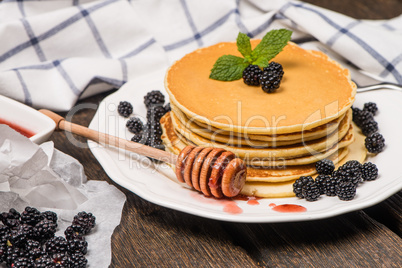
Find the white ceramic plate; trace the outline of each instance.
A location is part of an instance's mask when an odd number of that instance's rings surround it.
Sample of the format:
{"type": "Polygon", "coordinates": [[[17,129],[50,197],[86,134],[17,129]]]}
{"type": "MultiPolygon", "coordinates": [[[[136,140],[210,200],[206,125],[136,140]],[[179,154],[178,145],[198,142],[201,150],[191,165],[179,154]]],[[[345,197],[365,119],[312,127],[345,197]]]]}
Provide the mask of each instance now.
{"type": "MultiPolygon", "coordinates": [[[[127,153],[111,148],[105,148],[93,142],[88,142],[93,153],[112,180],[141,197],[156,204],[173,209],[195,215],[212,219],[235,222],[285,222],[321,219],[369,207],[382,201],[402,189],[402,175],[399,168],[400,162],[400,153],[402,149],[402,140],[399,136],[402,131],[402,93],[388,90],[383,90],[357,94],[355,106],[362,108],[364,103],[371,101],[376,102],[379,108],[379,112],[375,119],[379,122],[380,131],[386,139],[386,149],[378,155],[368,159],[379,167],[379,176],[377,180],[361,184],[357,189],[357,196],[351,201],[342,201],[335,197],[322,196],[319,201],[309,202],[296,198],[261,199],[257,201],[229,200],[218,200],[211,198],[207,198],[195,191],[189,190],[184,184],[178,183],[171,169],[165,165],[155,165],[146,158],[131,153],[127,153]],[[306,212],[290,213],[278,212],[272,209],[274,204],[278,206],[282,204],[295,204],[306,208],[306,212]]],[[[127,100],[133,104],[136,115],[145,116],[145,108],[143,102],[143,97],[149,90],[156,89],[163,90],[163,84],[150,78],[159,76],[151,75],[148,79],[133,81],[123,86],[120,90],[109,96],[103,101],[90,125],[91,128],[129,139],[133,136],[125,128],[126,119],[117,115],[116,107],[120,101],[127,100]]]]}
{"type": "Polygon", "coordinates": [[[0,95],[0,119],[12,124],[16,125],[18,128],[22,128],[34,134],[29,139],[38,144],[48,140],[55,128],[55,122],[46,116],[35,109],[28,106],[24,104],[4,96],[0,95]]]}

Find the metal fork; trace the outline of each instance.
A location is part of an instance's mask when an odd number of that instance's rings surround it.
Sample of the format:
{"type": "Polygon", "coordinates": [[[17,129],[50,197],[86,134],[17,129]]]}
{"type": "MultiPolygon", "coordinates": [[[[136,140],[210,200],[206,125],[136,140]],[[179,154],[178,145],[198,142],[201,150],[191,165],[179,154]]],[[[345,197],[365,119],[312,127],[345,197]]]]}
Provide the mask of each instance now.
{"type": "Polygon", "coordinates": [[[402,92],[402,86],[398,84],[390,83],[385,82],[372,85],[364,86],[360,86],[354,81],[356,83],[357,87],[357,91],[358,93],[375,90],[382,89],[387,89],[396,90],[402,92]]]}

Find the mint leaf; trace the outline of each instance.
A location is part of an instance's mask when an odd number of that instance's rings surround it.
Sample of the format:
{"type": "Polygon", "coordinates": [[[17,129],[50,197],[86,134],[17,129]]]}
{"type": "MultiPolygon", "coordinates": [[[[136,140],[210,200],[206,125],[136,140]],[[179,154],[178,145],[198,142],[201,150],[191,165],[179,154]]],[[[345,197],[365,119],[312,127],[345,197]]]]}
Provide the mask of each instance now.
{"type": "Polygon", "coordinates": [[[237,47],[239,52],[246,58],[251,55],[252,50],[251,47],[250,39],[246,34],[239,32],[237,39],[237,47]]]}
{"type": "Polygon", "coordinates": [[[211,71],[209,78],[222,81],[231,81],[240,79],[244,70],[249,64],[248,62],[245,62],[244,58],[239,57],[231,55],[224,55],[219,58],[215,63],[211,71]]]}
{"type": "Polygon", "coordinates": [[[271,59],[275,57],[287,44],[291,37],[292,31],[285,29],[281,29],[277,30],[272,30],[265,35],[261,41],[251,53],[256,57],[256,60],[252,63],[261,67],[266,67],[271,59]]]}

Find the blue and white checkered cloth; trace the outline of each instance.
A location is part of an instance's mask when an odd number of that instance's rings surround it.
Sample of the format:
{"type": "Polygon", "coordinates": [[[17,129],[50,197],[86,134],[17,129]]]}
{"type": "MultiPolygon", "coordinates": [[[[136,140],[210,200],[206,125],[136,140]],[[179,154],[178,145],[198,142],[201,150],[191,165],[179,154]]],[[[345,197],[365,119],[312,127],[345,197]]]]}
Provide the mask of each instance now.
{"type": "Polygon", "coordinates": [[[31,0],[3,0],[0,5],[0,93],[37,108],[47,108],[57,111],[66,111],[72,108],[78,99],[119,87],[131,79],[143,76],[158,69],[165,69],[174,61],[197,48],[214,44],[218,42],[235,40],[239,31],[246,33],[253,38],[262,37],[268,30],[276,28],[289,28],[294,31],[292,40],[307,48],[313,48],[322,50],[352,69],[353,79],[359,79],[362,73],[378,80],[402,84],[402,16],[387,21],[372,21],[358,20],[302,2],[279,0],[262,1],[258,0],[227,0],[223,1],[209,0],[198,1],[182,0],[69,0],[53,0],[49,1],[31,0]]]}

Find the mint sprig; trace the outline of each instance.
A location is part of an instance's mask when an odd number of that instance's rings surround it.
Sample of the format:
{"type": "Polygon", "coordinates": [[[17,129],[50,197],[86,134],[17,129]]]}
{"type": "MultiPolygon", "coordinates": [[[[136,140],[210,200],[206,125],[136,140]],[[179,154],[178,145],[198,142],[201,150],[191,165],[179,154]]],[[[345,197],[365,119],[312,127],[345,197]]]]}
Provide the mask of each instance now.
{"type": "Polygon", "coordinates": [[[237,48],[244,58],[231,55],[224,55],[218,58],[212,69],[209,78],[222,81],[231,81],[240,79],[245,68],[249,65],[257,65],[262,68],[267,67],[270,60],[280,53],[290,40],[292,33],[292,31],[285,29],[280,29],[278,30],[271,30],[264,36],[259,44],[252,51],[251,46],[250,39],[246,34],[239,32],[237,39],[237,48]]]}

